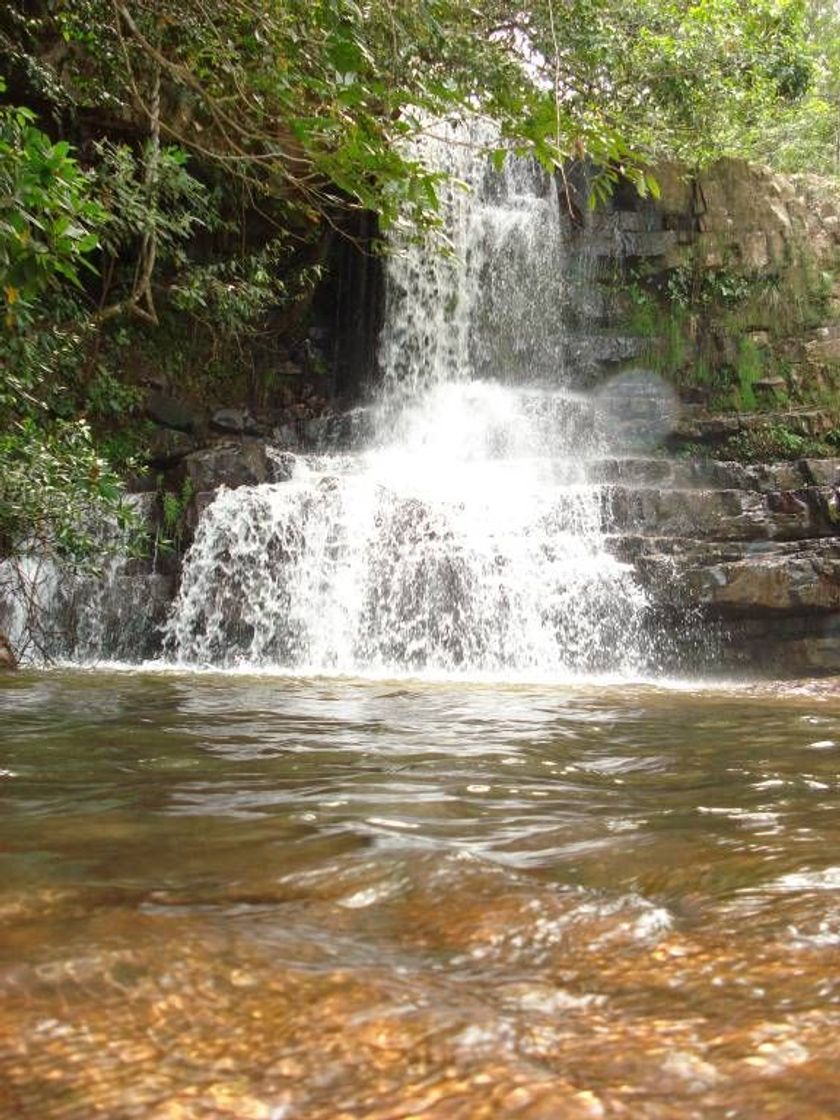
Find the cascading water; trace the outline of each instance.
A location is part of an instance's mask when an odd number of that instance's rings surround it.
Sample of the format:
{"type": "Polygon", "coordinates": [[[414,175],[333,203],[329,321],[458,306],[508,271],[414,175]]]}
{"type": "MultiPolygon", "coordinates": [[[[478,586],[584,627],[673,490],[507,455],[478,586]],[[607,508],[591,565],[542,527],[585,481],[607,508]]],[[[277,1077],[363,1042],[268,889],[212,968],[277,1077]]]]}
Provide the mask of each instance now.
{"type": "Polygon", "coordinates": [[[435,384],[483,379],[509,384],[546,382],[556,388],[563,361],[564,333],[558,319],[563,297],[563,249],[556,192],[551,179],[529,160],[509,160],[502,172],[494,172],[485,152],[495,138],[488,125],[473,124],[471,131],[438,125],[434,135],[423,138],[420,151],[426,163],[448,173],[441,189],[443,232],[452,254],[434,252],[429,245],[409,245],[388,260],[385,319],[380,349],[385,401],[414,404],[421,391],[435,384]]]}
{"type": "Polygon", "coordinates": [[[445,257],[427,245],[406,245],[389,260],[381,361],[384,373],[374,438],[363,452],[302,457],[288,482],[222,492],[202,517],[168,627],[166,643],[170,656],[193,663],[281,665],[303,672],[564,673],[638,668],[645,601],[630,572],[606,551],[602,529],[602,492],[586,480],[585,458],[597,450],[591,405],[563,388],[561,315],[563,256],[558,204],[552,182],[527,161],[513,161],[496,174],[483,154],[488,135],[440,128],[442,135],[423,140],[423,157],[450,176],[443,200],[444,229],[455,255],[445,257]]]}
{"type": "MultiPolygon", "coordinates": [[[[94,524],[91,528],[101,545],[102,561],[98,570],[79,570],[34,546],[17,559],[0,561],[0,630],[7,635],[19,658],[25,663],[70,659],[88,663],[104,656],[132,661],[151,656],[159,646],[159,629],[171,591],[167,576],[133,568],[130,536],[113,524],[94,524]]],[[[130,495],[128,501],[140,523],[150,523],[155,494],[130,495]]]]}

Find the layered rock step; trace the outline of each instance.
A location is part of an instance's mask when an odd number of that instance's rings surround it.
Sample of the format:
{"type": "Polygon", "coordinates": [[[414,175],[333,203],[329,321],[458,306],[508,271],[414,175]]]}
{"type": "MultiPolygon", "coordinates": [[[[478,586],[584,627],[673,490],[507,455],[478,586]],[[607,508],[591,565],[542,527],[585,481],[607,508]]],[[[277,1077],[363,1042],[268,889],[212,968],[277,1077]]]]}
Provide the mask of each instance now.
{"type": "Polygon", "coordinates": [[[702,644],[694,639],[703,626],[718,639],[706,647],[707,660],[729,667],[788,673],[840,672],[840,458],[747,466],[726,461],[642,459],[601,459],[589,465],[589,477],[603,485],[604,521],[611,531],[611,548],[620,559],[632,564],[655,605],[659,625],[669,624],[671,633],[686,633],[699,663],[704,661],[702,644]]]}

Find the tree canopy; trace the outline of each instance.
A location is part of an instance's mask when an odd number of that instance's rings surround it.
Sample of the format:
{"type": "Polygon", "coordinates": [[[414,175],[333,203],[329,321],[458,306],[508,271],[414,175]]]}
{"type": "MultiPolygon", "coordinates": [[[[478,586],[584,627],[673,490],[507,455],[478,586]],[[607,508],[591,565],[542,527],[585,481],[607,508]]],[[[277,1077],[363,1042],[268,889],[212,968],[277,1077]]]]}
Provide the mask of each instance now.
{"type": "Polygon", "coordinates": [[[435,209],[434,175],[418,165],[403,142],[429,118],[479,112],[498,121],[507,146],[532,151],[549,166],[587,152],[599,166],[636,173],[651,156],[665,153],[699,162],[723,154],[748,154],[752,138],[782,107],[797,102],[808,89],[816,65],[808,43],[809,10],[803,0],[702,0],[689,6],[673,0],[536,0],[518,7],[493,2],[479,6],[467,0],[185,0],[176,7],[167,0],[65,0],[28,18],[11,6],[2,41],[8,62],[45,100],[160,131],[161,139],[216,163],[248,189],[270,194],[300,220],[323,220],[344,204],[376,210],[383,224],[428,221],[435,209]]]}

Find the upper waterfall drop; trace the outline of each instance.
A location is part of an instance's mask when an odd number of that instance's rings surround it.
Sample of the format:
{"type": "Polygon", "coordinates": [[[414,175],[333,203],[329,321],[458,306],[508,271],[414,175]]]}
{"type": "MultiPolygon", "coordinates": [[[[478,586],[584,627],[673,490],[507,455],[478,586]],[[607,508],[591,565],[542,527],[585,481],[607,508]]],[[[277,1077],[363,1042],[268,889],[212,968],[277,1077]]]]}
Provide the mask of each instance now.
{"type": "Polygon", "coordinates": [[[441,220],[453,254],[417,242],[398,246],[387,262],[385,321],[379,345],[383,377],[373,438],[366,450],[353,454],[328,453],[301,458],[288,482],[221,492],[200,521],[168,627],[167,649],[178,661],[279,666],[301,672],[477,674],[561,676],[592,671],[631,671],[641,669],[645,600],[632,575],[604,546],[602,490],[587,481],[585,459],[598,451],[590,403],[563,387],[563,248],[558,202],[553,181],[528,160],[511,160],[496,173],[485,153],[492,139],[482,124],[472,131],[439,125],[420,141],[422,158],[445,173],[441,220]]]}
{"type": "Polygon", "coordinates": [[[446,254],[432,243],[397,245],[388,261],[384,323],[380,343],[380,363],[383,373],[383,398],[386,403],[412,401],[425,389],[437,383],[489,379],[507,383],[556,384],[563,362],[563,335],[558,312],[563,300],[563,243],[556,183],[531,160],[509,158],[501,170],[495,171],[487,153],[499,142],[492,124],[474,121],[469,129],[437,122],[415,142],[420,158],[446,176],[439,187],[443,242],[451,250],[446,254]]]}

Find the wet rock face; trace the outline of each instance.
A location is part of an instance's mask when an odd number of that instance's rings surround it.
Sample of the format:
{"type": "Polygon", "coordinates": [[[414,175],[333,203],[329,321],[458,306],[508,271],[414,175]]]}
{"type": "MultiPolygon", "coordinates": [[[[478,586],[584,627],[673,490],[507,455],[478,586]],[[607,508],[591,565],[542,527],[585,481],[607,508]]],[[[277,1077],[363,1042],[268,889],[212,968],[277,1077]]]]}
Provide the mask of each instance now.
{"type": "Polygon", "coordinates": [[[157,389],[153,389],[147,394],[146,407],[147,415],[154,423],[165,429],[190,433],[196,431],[201,425],[201,418],[190,405],[157,389]]]}
{"type": "Polygon", "coordinates": [[[650,366],[677,388],[687,409],[669,444],[673,448],[699,442],[711,449],[773,417],[792,432],[818,438],[837,426],[836,390],[840,373],[840,220],[835,189],[829,181],[810,176],[786,177],[735,159],[721,159],[695,175],[675,164],[662,163],[653,170],[660,187],[659,197],[641,199],[629,183],[619,184],[608,204],[590,213],[585,206],[585,190],[567,175],[562,188],[574,195],[576,218],[566,218],[563,317],[567,323],[565,376],[581,389],[596,386],[634,366],[650,366]],[[749,353],[753,365],[747,382],[740,379],[749,353]],[[764,413],[750,422],[746,412],[764,413]]]}
{"type": "Polygon", "coordinates": [[[614,546],[618,556],[633,564],[660,610],[678,628],[694,618],[717,626],[721,637],[714,656],[721,666],[789,673],[840,672],[840,460],[802,460],[797,463],[744,465],[709,461],[605,460],[598,466],[602,479],[608,483],[605,513],[617,530],[614,546]]]}
{"type": "Polygon", "coordinates": [[[210,422],[211,428],[217,431],[239,435],[260,435],[260,426],[250,412],[246,409],[219,409],[213,413],[210,422]]]}
{"type": "Polygon", "coordinates": [[[772,412],[735,413],[709,416],[701,409],[683,408],[681,416],[670,432],[668,440],[669,447],[678,448],[688,443],[700,444],[709,450],[710,454],[720,453],[718,449],[729,440],[740,435],[760,433],[770,423],[780,425],[790,432],[806,438],[820,439],[836,428],[837,420],[833,407],[817,408],[778,409],[772,412]]]}
{"type": "Polygon", "coordinates": [[[150,442],[149,457],[149,465],[154,470],[165,470],[175,465],[185,457],[199,448],[200,444],[196,437],[189,433],[167,428],[159,427],[154,432],[150,442]]]}
{"type": "Polygon", "coordinates": [[[189,481],[193,493],[213,491],[224,485],[232,489],[245,485],[259,485],[272,479],[272,465],[265,442],[259,439],[244,438],[237,441],[226,442],[188,454],[181,464],[184,479],[189,481]]]}
{"type": "MultiPolygon", "coordinates": [[[[603,521],[613,531],[612,549],[620,559],[632,565],[655,607],[654,629],[691,648],[684,667],[711,670],[732,668],[789,675],[840,671],[840,459],[756,464],[637,456],[598,459],[589,464],[589,482],[603,487],[603,521]]],[[[188,454],[181,465],[194,490],[186,515],[187,544],[201,515],[223,485],[229,488],[289,480],[296,468],[296,455],[267,445],[264,440],[244,438],[188,454]]]]}
{"type": "Polygon", "coordinates": [[[836,545],[829,544],[780,554],[771,552],[695,570],[697,590],[706,602],[720,611],[746,616],[830,612],[840,609],[840,558],[836,545]]]}

